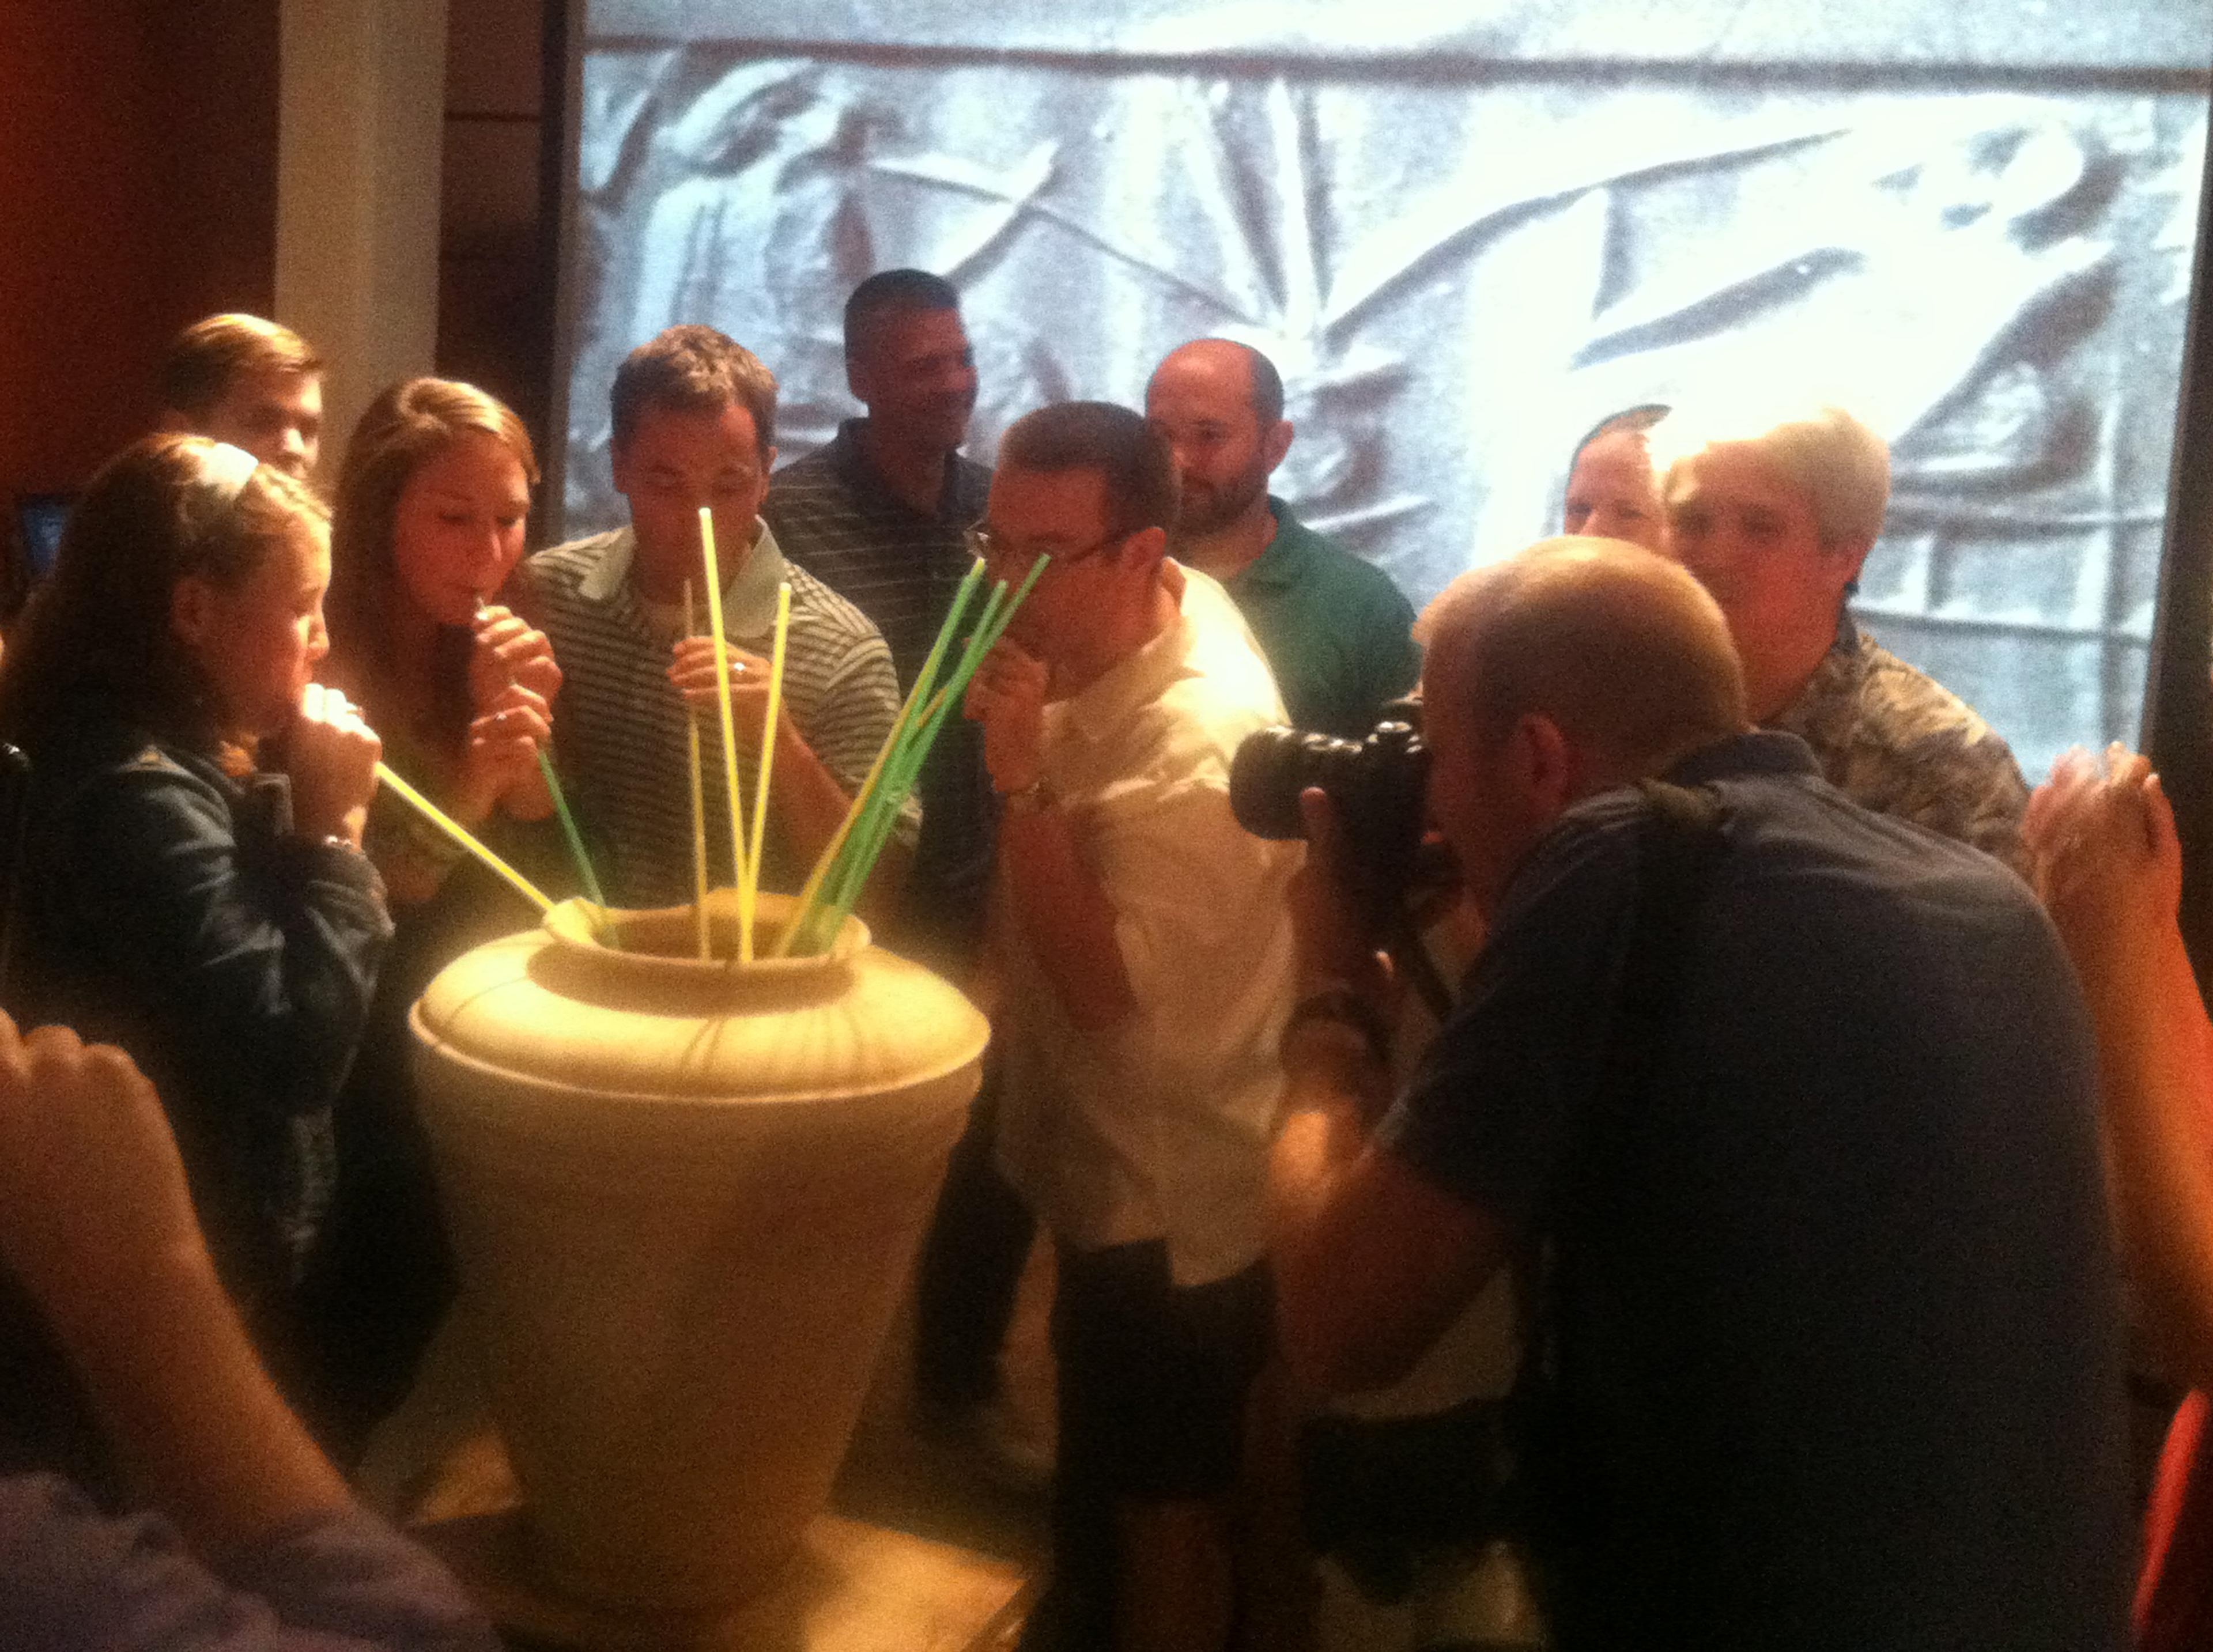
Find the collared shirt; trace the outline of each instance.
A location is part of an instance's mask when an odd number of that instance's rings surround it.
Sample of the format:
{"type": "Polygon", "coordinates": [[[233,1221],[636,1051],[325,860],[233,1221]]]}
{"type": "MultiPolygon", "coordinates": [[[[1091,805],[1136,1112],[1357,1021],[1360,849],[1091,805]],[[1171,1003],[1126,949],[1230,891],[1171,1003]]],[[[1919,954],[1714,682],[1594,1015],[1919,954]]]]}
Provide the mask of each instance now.
{"type": "Polygon", "coordinates": [[[1259,558],[1225,582],[1274,671],[1290,721],[1298,728],[1358,739],[1373,728],[1383,704],[1411,691],[1419,674],[1422,654],[1411,636],[1414,616],[1410,602],[1381,569],[1302,523],[1283,501],[1271,496],[1267,503],[1277,523],[1275,537],[1259,558]]]}
{"type": "Polygon", "coordinates": [[[1840,616],[1838,638],[1798,697],[1765,726],[1799,735],[1813,748],[1828,780],[1865,808],[1911,820],[1992,855],[2026,876],[2028,863],[2020,832],[2029,792],[2008,744],[1956,696],[1859,631],[1848,613],[1840,616]]]}
{"type": "Polygon", "coordinates": [[[1606,1089],[1642,869],[1645,804],[1631,789],[1582,800],[1517,867],[1457,1007],[1375,1139],[1436,1186],[1487,1212],[1520,1239],[1549,1234],[1560,1263],[1554,1308],[1570,1575],[1560,1591],[1588,1616],[1563,1648],[2119,1647],[2133,1525],[2122,1434],[2120,1299],[2097,1138],[2094,1045],[2070,966],[2032,893],[1985,855],[1854,803],[1823,780],[1796,737],[1755,732],[1692,753],[1667,777],[1713,789],[1727,811],[1723,852],[1668,959],[1676,975],[1673,1015],[1633,1098],[1606,1089]]]}
{"type": "MultiPolygon", "coordinates": [[[[902,694],[911,687],[972,561],[964,534],[985,510],[991,472],[957,454],[948,454],[936,511],[920,514],[887,486],[869,462],[862,440],[865,420],[851,419],[826,446],[785,467],[774,479],[761,513],[789,558],[856,605],[879,629],[890,649],[902,694]]],[[[913,867],[905,886],[891,943],[935,963],[961,970],[980,943],[993,855],[995,814],[978,726],[955,715],[944,722],[917,784],[924,813],[913,867]]]]}
{"type": "Polygon", "coordinates": [[[1248,734],[1280,721],[1281,707],[1265,666],[1222,587],[1197,571],[1178,570],[1184,582],[1176,622],[1077,695],[1046,707],[1042,775],[1071,819],[1116,918],[1116,939],[1137,1008],[1103,1033],[1076,1027],[1010,924],[1009,996],[1000,1021],[1007,1059],[999,1152],[1011,1178],[1059,1238],[1082,1249],[1166,1237],[1176,1283],[1198,1284],[1236,1272],[1261,1254],[1266,1156],[1281,1088],[1276,1048],[1292,991],[1293,952],[1286,893],[1301,848],[1253,838],[1236,825],[1228,802],[1228,775],[1237,747],[1248,734]]]}
{"type": "Polygon", "coordinates": [[[902,691],[914,681],[972,560],[965,541],[966,530],[985,514],[991,472],[956,454],[948,455],[944,486],[935,514],[921,514],[889,490],[870,465],[863,445],[863,419],[850,419],[826,447],[789,465],[775,475],[761,513],[789,560],[814,575],[868,615],[889,646],[902,691]]]}
{"type": "MultiPolygon", "coordinates": [[[[556,720],[564,781],[603,848],[602,884],[611,901],[642,907],[690,902],[694,885],[686,706],[668,677],[670,646],[655,634],[631,587],[634,533],[627,527],[541,552],[529,562],[536,606],[564,674],[556,720]]],[[[783,699],[802,737],[849,796],[857,792],[894,722],[899,701],[889,655],[877,631],[852,605],[787,561],[764,524],[746,558],[727,579],[722,597],[726,633],[734,644],[765,657],[771,649],[777,584],[788,580],[793,588],[783,699]]],[[[704,809],[710,883],[731,882],[730,833],[716,724],[702,725],[704,809]]],[[[808,870],[783,842],[772,807],[763,855],[762,887],[796,890],[808,870]]],[[[754,760],[741,753],[741,807],[751,810],[754,760]]],[[[911,844],[918,812],[911,798],[899,835],[911,844]]]]}

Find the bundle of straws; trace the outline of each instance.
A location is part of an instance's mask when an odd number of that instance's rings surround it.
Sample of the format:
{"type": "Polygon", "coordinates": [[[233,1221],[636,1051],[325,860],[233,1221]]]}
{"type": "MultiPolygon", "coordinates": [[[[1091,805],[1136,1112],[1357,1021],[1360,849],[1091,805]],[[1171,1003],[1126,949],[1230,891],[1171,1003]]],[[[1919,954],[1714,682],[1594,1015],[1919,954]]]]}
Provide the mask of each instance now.
{"type": "Polygon", "coordinates": [[[941,686],[938,676],[986,570],[981,559],[974,562],[957,592],[937,637],[886,740],[837,832],[826,845],[802,887],[793,918],[778,941],[776,956],[820,952],[830,943],[863,889],[946,718],[958,713],[971,680],[1041,575],[1049,559],[1041,554],[1011,597],[1005,580],[994,582],[955,666],[941,686]]]}
{"type": "MultiPolygon", "coordinates": [[[[826,950],[859,899],[948,716],[956,715],[972,680],[1050,561],[1041,554],[1011,596],[1006,581],[995,582],[949,674],[938,680],[986,571],[979,558],[962,582],[929,655],[856,797],[812,869],[771,955],[808,955],[826,950]]],[[[741,805],[735,719],[711,511],[703,507],[700,518],[710,632],[713,640],[739,921],[735,962],[753,960],[754,919],[790,613],[790,587],[780,586],[750,836],[741,805]]],[[[551,910],[551,899],[381,762],[379,779],[540,910],[551,910]]],[[[700,743],[695,722],[689,743],[692,810],[698,956],[711,956],[707,903],[709,881],[700,743]]],[[[595,917],[603,918],[607,908],[549,754],[540,750],[540,763],[595,917]]],[[[613,926],[600,923],[601,939],[619,945],[613,926]]],[[[686,587],[687,631],[691,627],[691,592],[686,587]]]]}

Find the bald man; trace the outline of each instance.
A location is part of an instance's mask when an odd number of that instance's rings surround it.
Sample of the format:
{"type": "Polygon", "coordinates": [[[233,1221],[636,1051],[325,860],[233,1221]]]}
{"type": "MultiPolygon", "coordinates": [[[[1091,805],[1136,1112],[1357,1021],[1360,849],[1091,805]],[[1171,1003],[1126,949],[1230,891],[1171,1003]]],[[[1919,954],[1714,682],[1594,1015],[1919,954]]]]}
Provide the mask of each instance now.
{"type": "Polygon", "coordinates": [[[1726,621],[1687,573],[1618,541],[1560,539],[1455,582],[1432,611],[1424,682],[1431,749],[1430,806],[1491,930],[1457,1009],[1395,1100],[1383,1040],[1394,1009],[1369,934],[1332,872],[1338,844],[1326,799],[1308,794],[1309,866],[1294,891],[1303,994],[1283,1041],[1288,1118],[1271,1161],[1271,1250],[1283,1339],[1295,1368],[1332,1389],[1377,1385],[1401,1372],[1509,1255],[1550,1257],[1534,1332],[1548,1429],[1522,1437],[1559,1648],[2048,1649],[2121,1646],[2130,1540],[2117,1279],[2100,1190],[2091,1045],[2069,967],[2024,887],[1986,855],[1848,801],[1795,735],[1752,730],[1726,621]]]}
{"type": "Polygon", "coordinates": [[[1355,738],[1373,728],[1382,705],[1411,690],[1420,668],[1411,605],[1385,573],[1342,545],[1304,525],[1283,500],[1268,493],[1268,479],[1287,454],[1295,431],[1283,415],[1283,388],[1277,369],[1261,352],[1230,340],[1203,339],[1180,346],[1160,363],[1147,387],[1145,416],[1171,445],[1181,486],[1180,514],[1171,554],[1222,582],[1236,603],[1267,659],[1295,726],[1355,738]]]}

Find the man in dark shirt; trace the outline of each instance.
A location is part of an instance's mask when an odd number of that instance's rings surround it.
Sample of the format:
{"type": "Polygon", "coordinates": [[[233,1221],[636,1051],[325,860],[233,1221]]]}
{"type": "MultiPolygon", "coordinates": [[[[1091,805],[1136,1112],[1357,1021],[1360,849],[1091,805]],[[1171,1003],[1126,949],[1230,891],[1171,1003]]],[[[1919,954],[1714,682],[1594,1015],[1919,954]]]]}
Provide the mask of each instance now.
{"type": "Polygon", "coordinates": [[[2119,1300],[2095,1139],[2094,1055],[2072,974],[2027,890],[1988,858],[1911,824],[1869,813],[1829,786],[1796,736],[1751,729],[1722,614],[1681,570],[1613,541],[1561,540],[1457,582],[1434,610],[1424,676],[1432,808],[1491,934],[1453,1015],[1405,1092],[1392,1100],[1382,1041],[1387,980],[1326,868],[1338,846],[1326,801],[1308,800],[1315,846],[1298,900],[1307,997],[1284,1042],[1289,1117],[1274,1159],[1274,1255],[1284,1338],[1295,1366],[1335,1388],[1388,1380],[1510,1254],[1549,1241],[1559,1449],[1546,1455],[1564,1494],[1556,1634],[1562,1648],[2058,1649],[2120,1645],[2131,1541],[2123,1450],[2119,1300]],[[1628,783],[1649,775],[1709,792],[1723,810],[1717,851],[1666,952],[1636,966],[1637,1003],[1669,971],[1671,1011],[1655,1032],[1629,1013],[1631,937],[1655,887],[1653,808],[1628,783]]]}
{"type": "MultiPolygon", "coordinates": [[[[831,443],[777,472],[760,512],[787,556],[859,608],[886,637],[902,693],[911,688],[972,559],[964,535],[984,511],[991,473],[959,454],[977,396],[978,379],[954,288],[939,277],[911,269],[875,274],[850,295],[844,319],[849,386],[869,413],[844,422],[831,443]]],[[[943,728],[919,785],[924,821],[893,944],[960,976],[972,965],[990,877],[991,821],[976,732],[954,722],[943,728]]]]}
{"type": "Polygon", "coordinates": [[[1283,381],[1269,358],[1248,346],[1223,339],[1202,339],[1179,347],[1160,363],[1147,387],[1145,415],[1171,443],[1183,495],[1173,556],[1221,581],[1238,605],[1270,663],[1291,721],[1297,728],[1356,739],[1374,727],[1382,704],[1411,689],[1420,664],[1409,602],[1381,570],[1302,522],[1286,502],[1268,493],[1268,479],[1289,451],[1295,429],[1283,417],[1283,381]]]}
{"type": "MultiPolygon", "coordinates": [[[[868,413],[844,422],[832,442],[777,474],[761,512],[789,557],[858,607],[885,634],[903,692],[911,689],[972,558],[965,533],[985,513],[991,472],[960,455],[978,383],[954,288],[936,276],[906,268],[876,273],[853,290],[844,314],[848,384],[868,413]]],[[[995,1064],[977,1098],[972,1127],[954,1151],[936,1218],[919,1263],[917,1383],[932,1421],[948,1431],[973,1433],[1004,1421],[983,1409],[998,1390],[997,1359],[1033,1231],[1031,1217],[991,1162],[997,1090],[995,1064]]],[[[918,782],[924,824],[890,944],[966,984],[977,964],[992,864],[997,809],[983,766],[980,725],[956,716],[945,724],[918,782]]],[[[1027,1479],[1041,1478],[1042,1464],[1009,1465],[1027,1479]]]]}

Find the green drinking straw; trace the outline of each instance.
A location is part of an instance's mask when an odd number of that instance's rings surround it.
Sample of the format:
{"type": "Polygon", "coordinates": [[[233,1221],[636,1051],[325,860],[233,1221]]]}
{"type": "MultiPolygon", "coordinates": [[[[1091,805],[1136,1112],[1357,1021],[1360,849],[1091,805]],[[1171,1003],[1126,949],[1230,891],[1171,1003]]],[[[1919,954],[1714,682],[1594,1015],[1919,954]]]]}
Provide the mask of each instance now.
{"type": "MultiPolygon", "coordinates": [[[[537,764],[546,785],[568,846],[576,865],[586,895],[602,917],[597,926],[603,940],[618,946],[613,929],[602,920],[607,906],[579,830],[573,817],[549,751],[541,744],[536,749],[537,764]]],[[[481,621],[488,606],[479,594],[475,617],[481,621]]],[[[511,687],[514,680],[510,673],[509,681],[511,687]]]]}
{"type": "MultiPolygon", "coordinates": [[[[830,926],[832,934],[857,899],[858,889],[872,869],[913,777],[906,755],[926,729],[933,735],[953,692],[964,686],[983,655],[979,647],[1005,598],[1007,588],[1003,581],[995,583],[951,680],[925,704],[920,714],[896,726],[887,741],[882,771],[876,785],[869,789],[855,828],[830,875],[831,908],[838,916],[830,926]]],[[[918,676],[918,691],[927,688],[918,676]]]]}
{"type": "Polygon", "coordinates": [[[1001,604],[1007,593],[1004,582],[997,582],[953,677],[930,702],[923,716],[902,730],[895,728],[890,745],[897,747],[884,780],[880,780],[854,841],[844,850],[827,931],[833,936],[856,902],[895,823],[899,810],[956,699],[963,697],[982,660],[1002,637],[1020,606],[1041,576],[1051,558],[1041,554],[1012,598],[1001,604]]]}
{"type": "Polygon", "coordinates": [[[789,956],[803,929],[810,928],[821,892],[905,730],[936,678],[944,655],[985,569],[978,558],[961,583],[930,650],[883,744],[835,833],[820,854],[797,899],[793,917],[779,936],[773,956],[789,956]]]}

